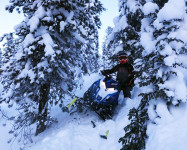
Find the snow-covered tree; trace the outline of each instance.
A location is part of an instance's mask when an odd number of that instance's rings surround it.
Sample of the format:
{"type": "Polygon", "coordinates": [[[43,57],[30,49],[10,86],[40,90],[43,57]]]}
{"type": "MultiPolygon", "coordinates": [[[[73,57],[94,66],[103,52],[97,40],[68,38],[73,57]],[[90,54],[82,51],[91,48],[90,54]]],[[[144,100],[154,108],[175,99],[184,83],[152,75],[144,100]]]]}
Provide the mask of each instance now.
{"type": "Polygon", "coordinates": [[[182,58],[187,54],[187,48],[186,39],[183,34],[186,33],[184,26],[186,22],[185,1],[183,0],[175,1],[177,0],[169,0],[164,6],[163,8],[159,10],[156,20],[154,20],[153,25],[155,29],[153,33],[155,40],[155,50],[148,55],[151,55],[153,60],[152,61],[156,64],[152,68],[154,73],[152,77],[154,80],[153,84],[155,88],[153,92],[155,98],[159,97],[174,105],[176,105],[182,102],[187,102],[187,88],[185,83],[183,70],[185,69],[185,63],[182,58]]]}
{"type": "Polygon", "coordinates": [[[98,49],[98,34],[97,30],[101,24],[100,22],[99,15],[103,9],[102,5],[99,0],[32,0],[28,1],[18,0],[12,0],[10,5],[6,8],[9,12],[13,12],[15,10],[24,14],[25,18],[20,24],[15,27],[16,42],[10,50],[7,50],[9,41],[15,41],[12,36],[5,45],[3,56],[4,59],[2,67],[2,76],[4,88],[2,95],[1,100],[7,102],[11,106],[16,103],[20,112],[19,115],[14,117],[15,125],[11,133],[17,134],[25,128],[36,122],[37,123],[36,135],[45,130],[50,120],[49,110],[52,105],[55,104],[63,105],[63,96],[66,94],[71,94],[72,89],[76,86],[77,80],[81,75],[83,73],[93,71],[97,65],[98,49]]]}
{"type": "Polygon", "coordinates": [[[139,107],[131,109],[129,113],[129,119],[131,119],[131,123],[125,127],[126,135],[120,139],[124,144],[123,149],[133,149],[140,150],[145,148],[146,141],[147,135],[147,124],[152,122],[152,123],[156,124],[156,118],[160,116],[156,112],[156,107],[160,100],[164,100],[168,106],[168,108],[170,104],[177,105],[181,102],[186,102],[187,98],[187,89],[185,81],[186,67],[184,62],[184,58],[187,52],[186,41],[187,38],[183,34],[187,32],[184,26],[186,23],[185,0],[176,1],[178,0],[169,0],[164,1],[155,0],[151,1],[147,1],[143,8],[144,15],[144,19],[142,19],[141,30],[141,44],[144,49],[140,58],[136,63],[135,67],[140,68],[139,70],[140,74],[138,83],[143,92],[139,95],[142,97],[139,107]],[[153,116],[151,112],[155,112],[156,115],[153,116]]]}
{"type": "Polygon", "coordinates": [[[113,57],[114,49],[110,48],[111,49],[108,49],[107,44],[108,39],[113,30],[113,29],[112,27],[108,27],[106,30],[106,35],[103,43],[102,44],[102,57],[103,65],[104,69],[109,68],[111,68],[112,64],[113,63],[115,63],[111,60],[113,60],[112,57],[113,57]]]}
{"type": "Polygon", "coordinates": [[[135,51],[137,54],[137,49],[139,49],[138,40],[139,42],[139,37],[140,37],[138,33],[140,30],[141,24],[141,20],[143,16],[143,14],[141,10],[142,5],[144,2],[144,0],[119,0],[119,16],[114,19],[115,26],[113,30],[113,32],[110,36],[108,42],[108,48],[115,47],[115,51],[114,54],[121,50],[123,50],[127,52],[128,54],[134,58],[135,56],[135,51]]]}

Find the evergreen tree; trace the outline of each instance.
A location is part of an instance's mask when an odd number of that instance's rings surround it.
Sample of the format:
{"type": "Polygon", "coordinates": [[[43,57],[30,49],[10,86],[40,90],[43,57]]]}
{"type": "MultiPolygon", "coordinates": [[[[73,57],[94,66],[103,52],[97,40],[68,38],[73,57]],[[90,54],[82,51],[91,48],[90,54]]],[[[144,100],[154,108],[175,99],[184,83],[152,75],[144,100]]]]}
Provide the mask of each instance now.
{"type": "Polygon", "coordinates": [[[23,12],[25,19],[16,27],[15,32],[18,37],[16,40],[13,36],[8,39],[5,45],[3,56],[4,60],[3,59],[2,76],[4,89],[2,94],[1,101],[5,101],[11,106],[15,103],[17,104],[20,114],[17,116],[12,117],[15,123],[11,132],[16,135],[37,121],[36,135],[44,131],[50,122],[50,107],[54,104],[59,104],[62,108],[63,104],[63,96],[71,93],[82,73],[94,70],[97,65],[98,49],[98,34],[97,29],[101,26],[99,15],[103,8],[99,0],[92,1],[84,0],[45,0],[29,1],[17,0],[15,1],[10,1],[11,5],[6,8],[10,13],[15,9],[19,12],[23,12]],[[9,48],[9,42],[13,42],[13,47],[9,48]],[[90,65],[94,62],[94,66],[90,65]]]}
{"type": "MultiPolygon", "coordinates": [[[[157,16],[152,24],[154,28],[153,32],[153,36],[155,40],[155,50],[145,56],[149,59],[149,66],[147,65],[150,69],[149,70],[150,75],[149,76],[148,82],[153,84],[154,88],[154,91],[150,93],[155,99],[161,98],[165,100],[168,104],[172,103],[173,105],[177,105],[181,102],[186,102],[187,98],[187,93],[179,94],[182,86],[183,90],[186,89],[183,72],[182,71],[185,67],[184,62],[180,61],[180,57],[186,54],[187,50],[186,44],[181,37],[177,36],[178,33],[181,32],[185,14],[185,4],[184,0],[180,0],[180,5],[176,5],[173,0],[169,0],[164,6],[163,8],[159,10],[157,16]],[[172,10],[177,12],[182,14],[177,16],[171,15],[169,11],[167,16],[164,14],[169,8],[174,6],[180,10],[172,10]],[[172,85],[171,85],[173,80],[180,83],[180,87],[172,85]]],[[[155,1],[156,4],[160,7],[160,3],[155,1]]]]}
{"type": "Polygon", "coordinates": [[[137,44],[139,40],[139,35],[141,24],[141,19],[143,18],[143,14],[141,10],[142,5],[144,2],[144,0],[137,0],[133,1],[127,0],[119,0],[119,9],[120,13],[118,18],[115,19],[115,27],[111,36],[110,36],[108,48],[112,47],[112,45],[115,45],[115,51],[122,50],[126,51],[131,56],[132,56],[134,60],[135,55],[135,51],[136,53],[139,46],[138,44],[137,44]]]}
{"type": "Polygon", "coordinates": [[[112,59],[113,57],[114,49],[110,48],[109,50],[107,46],[107,40],[108,42],[111,32],[112,34],[113,29],[112,27],[108,27],[106,30],[106,35],[103,43],[102,44],[102,57],[103,65],[104,69],[109,68],[111,68],[111,65],[116,62],[111,61],[114,59],[112,59]]]}
{"type": "MultiPolygon", "coordinates": [[[[172,0],[166,1],[153,0],[153,2],[147,1],[143,8],[144,13],[145,17],[142,21],[141,43],[144,49],[138,63],[136,63],[135,67],[140,68],[139,71],[141,76],[138,76],[140,80],[139,85],[142,89],[148,87],[153,90],[139,94],[142,98],[139,106],[130,110],[129,115],[129,119],[131,119],[131,123],[125,127],[126,135],[120,139],[124,145],[122,149],[133,150],[138,150],[145,149],[147,135],[146,132],[149,119],[148,114],[148,110],[151,99],[155,101],[160,99],[165,100],[168,105],[172,104],[177,105],[181,102],[186,102],[187,98],[186,92],[187,88],[185,84],[184,77],[184,73],[186,70],[184,65],[184,61],[180,59],[182,55],[186,54],[186,42],[179,36],[177,36],[180,32],[184,30],[182,26],[184,21],[185,9],[185,2],[181,0],[179,5],[175,4],[175,1],[172,0]],[[167,12],[169,10],[174,12],[181,15],[173,15],[173,12],[167,12]],[[169,9],[169,7],[178,8],[173,10],[169,9]],[[181,83],[178,85],[173,85],[176,83],[181,83]],[[178,91],[182,89],[182,92],[178,91]]],[[[155,111],[157,106],[155,104],[153,112],[155,111]]],[[[154,123],[154,119],[150,121],[154,123]]]]}

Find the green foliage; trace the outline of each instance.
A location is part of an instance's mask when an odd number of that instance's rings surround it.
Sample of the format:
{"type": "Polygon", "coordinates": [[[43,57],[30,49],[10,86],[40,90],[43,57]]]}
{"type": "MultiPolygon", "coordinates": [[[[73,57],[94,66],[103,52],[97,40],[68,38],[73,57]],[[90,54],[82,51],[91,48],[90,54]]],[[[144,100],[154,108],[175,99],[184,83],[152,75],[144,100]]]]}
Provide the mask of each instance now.
{"type": "Polygon", "coordinates": [[[148,118],[147,109],[144,108],[143,111],[140,106],[138,109],[134,108],[132,108],[129,112],[128,117],[129,115],[129,120],[131,120],[131,123],[124,128],[126,134],[124,134],[126,135],[122,137],[118,140],[123,144],[123,147],[120,149],[123,150],[140,150],[145,148],[145,144],[147,136],[146,134],[146,130],[147,122],[148,118]]]}
{"type": "Polygon", "coordinates": [[[168,2],[168,0],[154,0],[152,1],[158,5],[160,9],[164,6],[164,4],[168,2]]]}

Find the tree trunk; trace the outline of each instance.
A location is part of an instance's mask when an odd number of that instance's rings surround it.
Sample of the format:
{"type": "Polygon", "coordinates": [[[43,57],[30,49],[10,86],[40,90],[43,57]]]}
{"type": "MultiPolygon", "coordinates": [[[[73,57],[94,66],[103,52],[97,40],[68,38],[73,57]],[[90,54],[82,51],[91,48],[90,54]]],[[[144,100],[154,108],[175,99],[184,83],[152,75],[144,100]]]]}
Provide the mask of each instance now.
{"type": "Polygon", "coordinates": [[[36,136],[42,132],[46,129],[46,125],[45,123],[47,119],[47,105],[48,99],[50,88],[50,83],[45,83],[47,84],[43,84],[40,89],[40,97],[39,101],[38,114],[38,122],[36,130],[36,134],[35,134],[36,136]]]}

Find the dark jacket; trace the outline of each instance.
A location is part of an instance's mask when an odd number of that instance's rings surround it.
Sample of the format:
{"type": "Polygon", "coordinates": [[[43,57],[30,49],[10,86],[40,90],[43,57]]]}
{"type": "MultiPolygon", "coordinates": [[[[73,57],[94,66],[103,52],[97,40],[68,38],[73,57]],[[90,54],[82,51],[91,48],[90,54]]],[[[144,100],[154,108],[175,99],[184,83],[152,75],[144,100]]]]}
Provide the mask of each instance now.
{"type": "Polygon", "coordinates": [[[133,86],[134,82],[134,69],[132,65],[128,63],[124,63],[126,64],[119,64],[114,67],[111,69],[105,70],[103,71],[105,75],[111,74],[117,72],[117,78],[116,78],[118,82],[119,82],[121,86],[133,86]]]}

